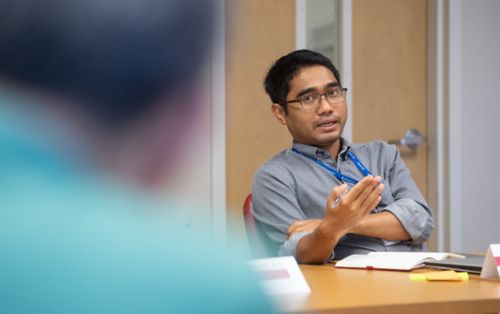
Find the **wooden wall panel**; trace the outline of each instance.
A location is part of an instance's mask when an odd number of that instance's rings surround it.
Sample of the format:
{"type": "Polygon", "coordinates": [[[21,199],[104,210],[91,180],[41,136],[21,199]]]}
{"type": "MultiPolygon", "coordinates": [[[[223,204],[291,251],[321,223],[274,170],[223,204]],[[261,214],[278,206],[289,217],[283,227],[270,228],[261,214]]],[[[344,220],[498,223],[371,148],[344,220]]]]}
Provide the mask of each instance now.
{"type": "MultiPolygon", "coordinates": [[[[409,128],[416,128],[427,135],[427,33],[427,0],[353,0],[353,109],[352,113],[353,129],[353,141],[358,142],[365,142],[376,139],[385,140],[400,139],[409,128]]],[[[405,162],[412,172],[413,177],[425,196],[427,192],[427,145],[422,145],[413,153],[405,148],[401,149],[405,162]]]]}
{"type": "Polygon", "coordinates": [[[287,130],[276,121],[271,111],[270,101],[263,88],[263,80],[271,64],[279,57],[295,49],[295,0],[269,1],[265,0],[245,1],[228,1],[226,10],[227,14],[226,39],[226,103],[227,195],[228,214],[237,222],[237,229],[242,229],[242,206],[245,196],[251,192],[251,184],[256,169],[280,150],[289,147],[291,143],[291,138],[287,130]]]}

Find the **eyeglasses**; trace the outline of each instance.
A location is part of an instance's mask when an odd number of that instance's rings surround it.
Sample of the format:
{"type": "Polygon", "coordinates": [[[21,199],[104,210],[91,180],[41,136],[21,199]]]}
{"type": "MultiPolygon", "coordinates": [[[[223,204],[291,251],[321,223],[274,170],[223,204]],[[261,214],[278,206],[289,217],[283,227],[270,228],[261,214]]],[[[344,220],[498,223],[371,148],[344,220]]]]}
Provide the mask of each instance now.
{"type": "Polygon", "coordinates": [[[299,103],[302,111],[307,112],[316,111],[320,105],[321,101],[321,97],[324,96],[327,102],[331,105],[339,104],[344,101],[346,96],[347,88],[341,88],[337,89],[333,89],[326,92],[322,94],[307,94],[301,96],[297,99],[284,102],[283,105],[291,103],[299,103]]]}

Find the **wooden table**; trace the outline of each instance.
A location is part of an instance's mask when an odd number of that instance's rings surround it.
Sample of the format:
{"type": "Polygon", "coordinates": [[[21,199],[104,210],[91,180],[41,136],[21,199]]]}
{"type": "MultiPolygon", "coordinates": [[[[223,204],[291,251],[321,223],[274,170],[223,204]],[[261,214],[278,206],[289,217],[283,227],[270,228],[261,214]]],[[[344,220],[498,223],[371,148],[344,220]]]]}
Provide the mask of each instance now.
{"type": "Polygon", "coordinates": [[[311,294],[302,296],[292,295],[280,297],[278,301],[280,309],[284,312],[327,313],[401,313],[405,314],[418,313],[473,313],[500,312],[500,281],[486,280],[480,280],[479,276],[471,275],[471,279],[467,282],[410,282],[408,272],[352,269],[335,269],[331,263],[324,265],[301,265],[300,267],[312,291],[311,294]]]}

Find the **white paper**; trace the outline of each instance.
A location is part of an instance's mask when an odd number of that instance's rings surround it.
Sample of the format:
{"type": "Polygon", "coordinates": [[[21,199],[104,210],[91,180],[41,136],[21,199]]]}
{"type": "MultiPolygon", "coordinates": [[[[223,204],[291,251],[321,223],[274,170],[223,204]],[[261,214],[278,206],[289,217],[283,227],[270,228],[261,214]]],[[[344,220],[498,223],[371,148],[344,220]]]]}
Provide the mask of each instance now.
{"type": "Polygon", "coordinates": [[[249,262],[250,266],[257,274],[260,278],[262,284],[267,293],[271,295],[291,294],[302,293],[310,293],[310,289],[294,257],[290,256],[280,257],[260,259],[253,260],[249,262]]]}

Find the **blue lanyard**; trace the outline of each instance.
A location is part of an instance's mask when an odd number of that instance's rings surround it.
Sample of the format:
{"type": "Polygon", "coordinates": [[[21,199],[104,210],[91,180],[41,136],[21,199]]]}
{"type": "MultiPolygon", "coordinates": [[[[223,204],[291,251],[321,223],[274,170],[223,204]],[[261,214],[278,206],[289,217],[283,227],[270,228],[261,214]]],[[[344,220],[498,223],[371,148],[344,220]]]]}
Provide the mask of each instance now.
{"type": "MultiPolygon", "coordinates": [[[[315,162],[334,176],[340,181],[350,183],[354,185],[358,183],[358,180],[354,179],[339,172],[324,163],[320,160],[306,155],[300,152],[296,149],[292,147],[292,151],[309,159],[315,162]]],[[[370,171],[365,167],[353,152],[347,151],[347,156],[355,165],[358,170],[365,176],[371,175],[370,171]]]]}

